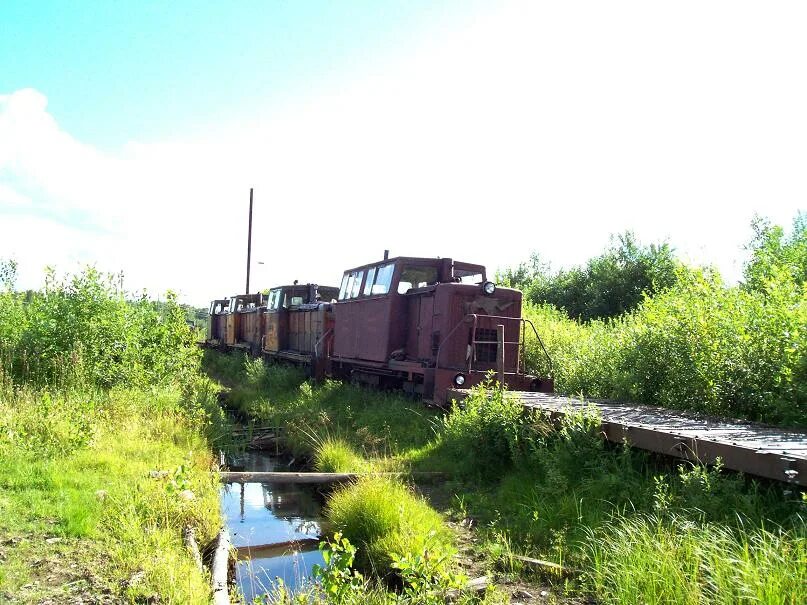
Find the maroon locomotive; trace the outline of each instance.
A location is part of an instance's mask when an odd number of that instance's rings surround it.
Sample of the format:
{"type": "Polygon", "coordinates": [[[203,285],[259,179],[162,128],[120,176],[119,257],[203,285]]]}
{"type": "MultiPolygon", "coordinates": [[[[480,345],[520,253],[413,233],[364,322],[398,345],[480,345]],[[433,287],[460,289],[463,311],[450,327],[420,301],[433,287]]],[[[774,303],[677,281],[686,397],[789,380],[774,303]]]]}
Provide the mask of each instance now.
{"type": "MultiPolygon", "coordinates": [[[[422,395],[425,400],[444,406],[450,388],[466,388],[479,384],[492,371],[511,389],[552,392],[552,380],[528,375],[524,369],[524,348],[527,325],[534,331],[531,323],[521,318],[522,293],[518,290],[498,287],[488,280],[484,266],[437,258],[396,257],[345,271],[340,289],[304,285],[285,286],[270,290],[267,306],[259,311],[262,315],[261,350],[265,356],[308,365],[316,377],[330,376],[385,388],[397,388],[422,395]]],[[[242,336],[245,341],[252,343],[255,337],[242,336]]]]}
{"type": "Polygon", "coordinates": [[[479,384],[489,372],[503,369],[505,385],[518,390],[552,391],[552,381],[527,375],[523,368],[523,352],[526,321],[521,318],[521,291],[499,287],[487,280],[484,266],[445,259],[398,257],[351,269],[344,273],[338,301],[333,306],[335,328],[329,362],[331,374],[381,386],[400,386],[406,391],[422,394],[424,399],[443,405],[449,388],[466,388],[479,384]],[[499,350],[498,325],[503,327],[503,348],[499,350]]]}

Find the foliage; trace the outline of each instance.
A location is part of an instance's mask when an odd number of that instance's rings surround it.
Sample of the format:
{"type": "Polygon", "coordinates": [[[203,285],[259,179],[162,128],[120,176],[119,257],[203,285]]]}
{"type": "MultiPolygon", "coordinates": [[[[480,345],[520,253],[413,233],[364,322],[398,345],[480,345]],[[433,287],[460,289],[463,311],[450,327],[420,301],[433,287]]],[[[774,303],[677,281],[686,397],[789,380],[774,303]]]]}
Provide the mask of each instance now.
{"type": "Polygon", "coordinates": [[[460,404],[454,403],[450,414],[443,417],[436,428],[437,438],[437,455],[446,460],[455,462],[451,471],[465,479],[491,480],[495,478],[513,462],[513,451],[517,444],[522,405],[518,400],[507,396],[490,377],[485,383],[473,389],[471,395],[460,404]],[[473,457],[467,456],[470,451],[475,452],[473,457]]]}
{"type": "Polygon", "coordinates": [[[782,227],[771,224],[768,220],[757,217],[752,224],[754,238],[747,248],[751,251],[751,258],[745,267],[744,282],[748,289],[764,292],[771,277],[783,273],[793,282],[800,285],[807,282],[807,213],[801,212],[794,218],[792,232],[787,236],[782,227]]]}
{"type": "MultiPolygon", "coordinates": [[[[793,283],[786,275],[771,276],[762,292],[724,285],[714,272],[682,271],[676,286],[643,302],[637,310],[609,322],[594,321],[586,325],[577,324],[548,307],[527,307],[524,315],[534,322],[553,360],[556,389],[561,392],[581,393],[587,396],[618,399],[783,424],[807,425],[807,304],[807,287],[793,283]]],[[[535,342],[528,343],[528,365],[538,373],[547,371],[541,350],[535,342]]]]}
{"type": "Polygon", "coordinates": [[[119,276],[103,275],[90,266],[77,275],[59,279],[52,270],[47,270],[44,289],[37,292],[18,293],[13,290],[16,266],[12,263],[0,263],[3,289],[0,293],[0,376],[16,384],[33,384],[40,386],[108,388],[116,385],[143,387],[177,380],[191,380],[198,368],[199,356],[193,332],[186,322],[184,309],[177,304],[175,295],[169,291],[164,302],[151,301],[144,295],[128,301],[119,286],[119,276]]]}
{"type": "Polygon", "coordinates": [[[433,604],[441,604],[445,602],[446,591],[460,589],[465,583],[465,577],[453,571],[451,567],[451,551],[436,549],[431,549],[427,546],[422,552],[414,553],[405,553],[396,557],[393,561],[392,566],[398,573],[403,583],[403,593],[410,603],[433,604]]]}
{"type": "Polygon", "coordinates": [[[327,437],[318,443],[314,457],[313,465],[315,470],[319,472],[345,473],[350,472],[359,472],[365,469],[367,465],[362,457],[354,451],[351,445],[344,440],[334,437],[327,437]]]}
{"type": "Polygon", "coordinates": [[[229,406],[250,417],[270,426],[283,426],[287,446],[295,456],[319,458],[324,467],[329,464],[353,466],[359,453],[373,460],[373,470],[405,470],[400,468],[386,468],[397,454],[426,444],[433,434],[429,420],[437,416],[439,412],[424,409],[421,403],[396,394],[374,392],[341,382],[331,381],[315,386],[305,380],[304,374],[297,368],[279,365],[266,365],[260,360],[252,360],[242,355],[206,351],[203,358],[203,368],[231,387],[226,399],[229,406]]]}
{"type": "MultiPolygon", "coordinates": [[[[89,577],[127,601],[142,602],[158,596],[166,603],[208,603],[211,596],[207,579],[200,573],[182,541],[181,527],[193,526],[201,543],[211,540],[219,527],[218,488],[211,470],[213,460],[198,427],[205,423],[197,393],[168,388],[148,391],[125,389],[92,392],[42,393],[24,387],[0,392],[0,531],[4,544],[4,573],[0,574],[0,594],[17,594],[22,586],[42,584],[34,590],[47,590],[47,582],[38,582],[41,571],[30,561],[58,561],[47,574],[69,573],[89,577]],[[193,499],[182,498],[181,489],[192,490],[193,499]],[[167,470],[153,478],[149,471],[160,470],[160,464],[167,470]]],[[[51,595],[45,592],[28,594],[29,599],[45,602],[51,595]]]]}
{"type": "Polygon", "coordinates": [[[570,317],[584,321],[600,318],[616,317],[637,307],[645,295],[652,295],[673,285],[676,280],[676,262],[673,250],[667,243],[645,246],[638,242],[633,232],[625,232],[612,239],[611,245],[600,255],[589,260],[585,266],[554,272],[534,253],[529,264],[523,263],[516,268],[507,270],[500,278],[504,285],[525,290],[527,299],[535,304],[547,303],[565,310],[570,317]]]}
{"type": "Polygon", "coordinates": [[[325,566],[314,565],[312,571],[313,577],[320,585],[327,602],[339,604],[349,601],[352,595],[364,586],[364,579],[360,573],[352,569],[357,549],[337,531],[330,540],[320,542],[319,549],[323,557],[325,566]]]}
{"type": "Polygon", "coordinates": [[[617,516],[611,524],[592,532],[587,542],[588,575],[593,589],[602,601],[647,605],[675,602],[696,605],[702,603],[743,604],[760,603],[771,604],[802,603],[807,585],[807,528],[803,522],[791,530],[759,528],[751,531],[733,531],[723,526],[695,523],[677,516],[665,517],[651,515],[628,518],[617,516]]]}

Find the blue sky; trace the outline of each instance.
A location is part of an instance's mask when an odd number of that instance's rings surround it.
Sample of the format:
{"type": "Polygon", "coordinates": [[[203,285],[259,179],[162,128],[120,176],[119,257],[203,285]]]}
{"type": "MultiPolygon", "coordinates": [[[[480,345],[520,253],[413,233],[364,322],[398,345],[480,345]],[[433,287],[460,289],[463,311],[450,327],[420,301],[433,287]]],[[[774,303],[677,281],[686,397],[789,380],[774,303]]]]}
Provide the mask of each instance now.
{"type": "Polygon", "coordinates": [[[254,283],[263,288],[295,279],[337,285],[343,269],[379,259],[385,248],[395,255],[442,256],[486,264],[490,271],[525,260],[535,250],[556,267],[577,264],[602,251],[611,235],[631,229],[645,242],[669,241],[686,262],[716,265],[730,281],[739,278],[755,214],[787,226],[807,204],[807,78],[807,3],[794,1],[768,4],[724,0],[651,3],[641,0],[546,2],[524,0],[419,2],[238,2],[225,5],[187,2],[12,2],[0,2],[0,259],[12,257],[20,263],[20,287],[37,287],[48,264],[65,273],[92,262],[103,270],[125,272],[130,289],[179,290],[184,299],[198,304],[242,289],[248,190],[255,187],[254,283]]]}
{"type": "Polygon", "coordinates": [[[179,0],[168,2],[113,2],[49,1],[35,2],[8,0],[0,3],[0,92],[31,87],[48,94],[49,110],[63,128],[81,140],[106,148],[119,146],[131,140],[155,140],[170,134],[190,134],[201,123],[215,123],[225,116],[254,115],[271,104],[304,94],[316,82],[336,77],[370,56],[405,46],[422,30],[439,21],[465,18],[475,10],[476,3],[415,0],[404,2],[349,1],[335,2],[256,1],[228,3],[210,3],[179,0]]]}

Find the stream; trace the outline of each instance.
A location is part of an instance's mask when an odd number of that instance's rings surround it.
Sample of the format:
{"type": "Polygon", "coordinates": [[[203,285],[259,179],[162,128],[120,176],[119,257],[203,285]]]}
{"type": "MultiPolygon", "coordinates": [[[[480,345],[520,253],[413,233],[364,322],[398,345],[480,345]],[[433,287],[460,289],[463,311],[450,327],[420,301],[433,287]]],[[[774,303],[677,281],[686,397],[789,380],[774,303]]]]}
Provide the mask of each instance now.
{"type": "MultiPolygon", "coordinates": [[[[324,563],[318,545],[321,529],[321,505],[314,486],[298,484],[249,483],[226,483],[221,490],[221,507],[231,534],[232,542],[238,553],[236,567],[236,583],[247,603],[277,586],[280,580],[292,593],[310,578],[312,565],[324,563]]],[[[288,470],[276,457],[262,452],[247,452],[237,460],[244,471],[263,471],[288,470]]]]}

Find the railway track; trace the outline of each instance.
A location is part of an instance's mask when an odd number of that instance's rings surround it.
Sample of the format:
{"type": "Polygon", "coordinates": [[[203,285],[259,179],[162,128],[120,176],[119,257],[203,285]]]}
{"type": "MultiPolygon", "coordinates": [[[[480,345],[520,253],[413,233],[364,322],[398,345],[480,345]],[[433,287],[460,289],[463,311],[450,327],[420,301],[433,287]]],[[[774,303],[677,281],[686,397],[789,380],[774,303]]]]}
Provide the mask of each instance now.
{"type": "MultiPolygon", "coordinates": [[[[711,464],[720,458],[725,468],[756,476],[787,482],[799,486],[807,486],[807,432],[768,426],[763,424],[714,417],[653,406],[621,403],[599,400],[582,400],[577,398],[535,392],[509,391],[510,396],[518,397],[526,408],[545,411],[557,415],[592,407],[596,408],[601,418],[603,432],[607,440],[617,443],[628,443],[634,447],[695,462],[711,464]]],[[[448,399],[462,400],[470,394],[469,390],[453,389],[448,391],[448,399]]]]}

